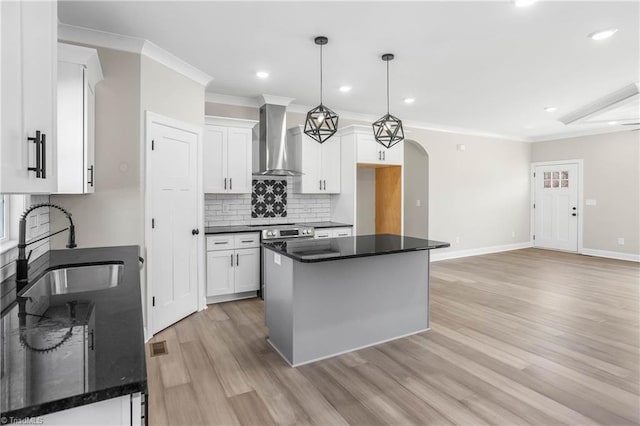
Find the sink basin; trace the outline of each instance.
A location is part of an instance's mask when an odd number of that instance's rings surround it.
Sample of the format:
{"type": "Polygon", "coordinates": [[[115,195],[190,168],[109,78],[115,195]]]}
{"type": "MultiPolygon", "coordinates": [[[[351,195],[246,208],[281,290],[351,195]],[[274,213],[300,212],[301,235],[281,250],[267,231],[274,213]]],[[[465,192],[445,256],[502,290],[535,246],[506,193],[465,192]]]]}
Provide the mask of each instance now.
{"type": "Polygon", "coordinates": [[[52,270],[47,272],[22,294],[23,297],[36,297],[92,291],[111,288],[116,286],[120,283],[123,272],[123,262],[107,263],[69,267],[52,270]]]}

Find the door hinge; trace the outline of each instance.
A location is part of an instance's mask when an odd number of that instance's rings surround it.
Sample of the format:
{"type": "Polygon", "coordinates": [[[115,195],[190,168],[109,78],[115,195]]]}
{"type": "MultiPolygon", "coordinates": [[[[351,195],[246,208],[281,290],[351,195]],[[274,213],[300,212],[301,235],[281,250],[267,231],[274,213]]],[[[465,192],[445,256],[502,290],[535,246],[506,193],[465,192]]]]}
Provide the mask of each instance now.
{"type": "Polygon", "coordinates": [[[155,227],[155,220],[153,217],[151,223],[152,221],[152,229],[156,228],[155,227]]]}
{"type": "Polygon", "coordinates": [[[155,307],[155,297],[152,297],[152,306],[155,307]]]}
{"type": "Polygon", "coordinates": [[[155,148],[155,142],[153,139],[151,145],[152,150],[156,149],[155,148]]]}

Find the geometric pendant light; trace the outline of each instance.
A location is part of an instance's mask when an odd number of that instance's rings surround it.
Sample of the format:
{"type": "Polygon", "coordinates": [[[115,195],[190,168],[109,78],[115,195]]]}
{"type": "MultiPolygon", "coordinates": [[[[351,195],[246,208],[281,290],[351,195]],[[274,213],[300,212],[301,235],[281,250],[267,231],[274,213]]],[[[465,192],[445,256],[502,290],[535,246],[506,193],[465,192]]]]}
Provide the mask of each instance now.
{"type": "Polygon", "coordinates": [[[404,133],[401,120],[389,113],[389,61],[394,60],[394,55],[389,53],[382,55],[382,60],[387,63],[387,114],[372,124],[375,140],[387,148],[390,148],[404,139],[404,133]]]}
{"type": "Polygon", "coordinates": [[[323,36],[319,36],[314,39],[315,44],[320,46],[320,105],[308,111],[305,122],[304,133],[321,144],[336,133],[338,126],[338,116],[335,112],[323,105],[322,100],[322,46],[328,44],[328,38],[323,36]]]}

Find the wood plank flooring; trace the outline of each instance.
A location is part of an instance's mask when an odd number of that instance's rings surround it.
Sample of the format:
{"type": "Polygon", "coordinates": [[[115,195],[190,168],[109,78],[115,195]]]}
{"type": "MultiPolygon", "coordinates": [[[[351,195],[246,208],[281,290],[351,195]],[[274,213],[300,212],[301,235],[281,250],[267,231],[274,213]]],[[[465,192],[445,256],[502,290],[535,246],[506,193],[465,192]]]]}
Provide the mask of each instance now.
{"type": "Polygon", "coordinates": [[[374,425],[389,424],[534,425],[631,425],[640,423],[640,344],[639,311],[640,265],[634,263],[534,249],[522,250],[432,263],[430,331],[297,368],[290,368],[266,343],[267,330],[263,320],[263,302],[255,299],[212,305],[156,335],[152,341],[167,340],[169,355],[147,357],[150,425],[159,425],[374,425]]]}

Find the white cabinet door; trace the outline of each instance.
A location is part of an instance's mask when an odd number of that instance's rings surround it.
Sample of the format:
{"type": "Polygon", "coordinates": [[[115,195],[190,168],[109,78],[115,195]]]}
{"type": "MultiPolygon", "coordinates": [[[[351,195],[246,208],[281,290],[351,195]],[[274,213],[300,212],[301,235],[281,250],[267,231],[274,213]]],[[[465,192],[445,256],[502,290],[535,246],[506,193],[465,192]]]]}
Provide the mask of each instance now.
{"type": "Polygon", "coordinates": [[[359,134],[356,136],[357,140],[357,163],[378,164],[382,163],[382,154],[384,147],[377,142],[373,136],[373,134],[370,135],[366,134],[359,134]]]}
{"type": "Polygon", "coordinates": [[[250,193],[252,188],[252,129],[246,128],[227,128],[227,172],[228,184],[226,193],[250,193]]]}
{"type": "Polygon", "coordinates": [[[227,160],[226,143],[228,135],[228,128],[219,126],[205,126],[203,155],[204,154],[203,162],[204,188],[204,193],[224,193],[227,189],[227,160]]]}
{"type": "Polygon", "coordinates": [[[386,164],[395,165],[402,165],[404,162],[404,142],[400,142],[388,149],[385,148],[380,145],[382,149],[382,163],[386,164]]]}
{"type": "Polygon", "coordinates": [[[140,393],[117,397],[56,412],[41,416],[36,419],[42,419],[42,424],[49,425],[79,426],[118,425],[126,426],[133,425],[141,425],[141,418],[143,411],[141,404],[142,402],[140,393]]]}
{"type": "Polygon", "coordinates": [[[234,250],[221,250],[219,251],[208,251],[206,264],[207,268],[207,277],[206,281],[207,287],[207,296],[213,296],[234,293],[234,277],[236,258],[234,250]]]}
{"type": "Polygon", "coordinates": [[[57,186],[55,161],[56,155],[56,81],[57,59],[56,55],[57,37],[57,2],[41,2],[19,1],[19,2],[0,2],[0,38],[1,42],[0,51],[1,76],[0,89],[2,102],[1,109],[1,136],[0,141],[2,154],[0,172],[0,193],[48,193],[55,192],[57,186]],[[37,149],[35,143],[29,142],[27,138],[36,136],[36,132],[40,132],[45,142],[37,149]],[[38,156],[41,161],[37,178],[36,172],[27,169],[37,167],[38,156]]]}
{"type": "Polygon", "coordinates": [[[341,187],[341,153],[340,138],[335,137],[325,141],[322,145],[322,168],[323,192],[328,193],[340,193],[341,187]]]}
{"type": "Polygon", "coordinates": [[[95,94],[87,80],[86,85],[87,117],[87,141],[85,153],[85,193],[95,193],[95,187],[96,174],[95,165],[95,94]]]}
{"type": "Polygon", "coordinates": [[[236,270],[235,271],[235,293],[250,291],[258,291],[260,284],[260,248],[253,248],[251,249],[243,249],[235,251],[236,270]]]}
{"type": "Polygon", "coordinates": [[[295,136],[299,139],[295,142],[301,144],[302,155],[301,172],[304,174],[300,177],[301,181],[300,192],[309,194],[318,193],[323,193],[322,184],[322,169],[321,165],[322,159],[322,145],[312,139],[304,134],[295,136]]]}

